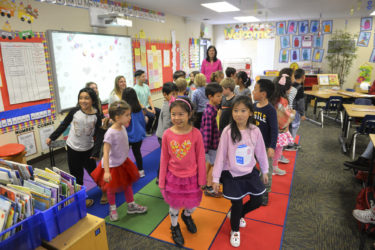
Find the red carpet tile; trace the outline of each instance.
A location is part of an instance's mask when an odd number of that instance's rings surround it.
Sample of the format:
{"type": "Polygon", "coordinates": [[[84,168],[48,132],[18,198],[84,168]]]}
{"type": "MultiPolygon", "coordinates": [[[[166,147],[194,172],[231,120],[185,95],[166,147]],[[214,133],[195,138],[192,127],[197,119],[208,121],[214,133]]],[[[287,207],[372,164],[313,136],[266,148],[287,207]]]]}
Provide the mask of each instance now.
{"type": "Polygon", "coordinates": [[[240,228],[241,244],[239,248],[233,248],[230,243],[230,231],[231,231],[229,219],[226,219],[220,231],[210,249],[213,250],[236,249],[242,249],[247,250],[251,249],[258,250],[274,250],[280,248],[280,243],[282,236],[283,227],[278,226],[255,221],[247,219],[246,220],[247,225],[246,228],[240,228]]]}
{"type": "Polygon", "coordinates": [[[283,226],[286,214],[288,202],[288,198],[290,198],[286,195],[282,194],[269,193],[269,202],[267,206],[262,206],[259,208],[251,212],[246,215],[246,218],[248,218],[256,220],[283,226]]]}
{"type": "Polygon", "coordinates": [[[289,194],[290,192],[290,188],[292,180],[293,174],[294,173],[286,173],[286,175],[282,176],[273,175],[272,182],[271,192],[286,194],[289,194]]]}

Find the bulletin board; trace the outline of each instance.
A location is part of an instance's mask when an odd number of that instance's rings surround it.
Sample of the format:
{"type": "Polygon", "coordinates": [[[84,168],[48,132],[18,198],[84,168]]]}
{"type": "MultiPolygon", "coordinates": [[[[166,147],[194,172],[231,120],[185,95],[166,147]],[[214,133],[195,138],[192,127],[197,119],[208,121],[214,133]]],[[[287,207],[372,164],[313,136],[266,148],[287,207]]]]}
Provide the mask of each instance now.
{"type": "MultiPolygon", "coordinates": [[[[0,44],[19,44],[21,48],[23,43],[32,43],[37,45],[34,46],[39,46],[37,44],[41,44],[44,51],[44,58],[47,68],[47,74],[49,90],[49,98],[45,98],[33,101],[19,102],[15,104],[11,104],[6,76],[3,54],[0,45],[0,74],[1,78],[0,91],[0,96],[2,100],[2,106],[0,112],[0,134],[7,133],[13,131],[25,130],[35,125],[45,124],[55,120],[56,116],[53,87],[52,76],[46,40],[44,32],[33,32],[30,38],[23,39],[19,36],[19,32],[15,32],[15,37],[11,40],[0,37],[0,44]]],[[[23,67],[22,63],[27,63],[21,60],[17,60],[18,66],[23,67]]],[[[22,89],[23,93],[28,90],[22,89]]],[[[44,65],[43,61],[40,65],[44,65]]]]}
{"type": "MultiPolygon", "coordinates": [[[[172,43],[167,41],[153,41],[146,39],[133,39],[132,43],[133,51],[133,65],[134,71],[141,69],[147,72],[147,78],[149,81],[149,85],[151,92],[160,91],[162,87],[163,83],[173,81],[172,43]],[[151,64],[150,60],[155,60],[158,59],[157,63],[153,62],[151,64]],[[156,80],[160,78],[160,81],[156,80]]],[[[180,63],[180,47],[179,43],[176,43],[176,70],[179,70],[181,68],[180,63]]]]}

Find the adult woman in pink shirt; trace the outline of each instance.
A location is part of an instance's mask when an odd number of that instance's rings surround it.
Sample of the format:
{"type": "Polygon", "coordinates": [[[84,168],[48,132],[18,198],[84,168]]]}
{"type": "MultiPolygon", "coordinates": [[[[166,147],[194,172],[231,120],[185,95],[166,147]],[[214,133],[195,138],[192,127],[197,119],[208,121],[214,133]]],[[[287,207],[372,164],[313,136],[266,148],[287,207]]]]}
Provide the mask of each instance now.
{"type": "Polygon", "coordinates": [[[211,74],[217,71],[222,71],[222,65],[220,60],[218,59],[217,58],[217,51],[215,47],[216,46],[208,46],[206,58],[202,61],[201,69],[201,73],[205,75],[206,77],[206,81],[209,82],[210,82],[211,76],[211,74]]]}

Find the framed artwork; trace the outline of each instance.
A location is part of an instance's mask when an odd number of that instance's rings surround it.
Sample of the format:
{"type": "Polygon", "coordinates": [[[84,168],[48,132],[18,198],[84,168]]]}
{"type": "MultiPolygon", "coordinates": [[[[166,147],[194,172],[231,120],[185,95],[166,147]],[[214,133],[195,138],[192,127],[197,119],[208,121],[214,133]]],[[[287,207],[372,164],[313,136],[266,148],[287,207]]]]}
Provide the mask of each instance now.
{"type": "Polygon", "coordinates": [[[283,49],[291,47],[290,46],[290,36],[288,35],[286,36],[280,36],[280,45],[282,46],[279,46],[283,49]]]}
{"type": "Polygon", "coordinates": [[[302,43],[302,36],[293,36],[292,39],[292,47],[295,48],[300,48],[302,43]]]}
{"type": "Polygon", "coordinates": [[[291,60],[289,61],[294,62],[299,62],[300,60],[300,49],[292,49],[290,52],[290,56],[291,58],[290,57],[291,60]]]}
{"type": "Polygon", "coordinates": [[[358,37],[357,44],[357,46],[364,47],[368,47],[369,41],[371,37],[371,32],[365,32],[361,31],[358,37]]]}
{"type": "Polygon", "coordinates": [[[372,51],[369,61],[373,63],[375,63],[375,47],[372,51]]]}
{"type": "Polygon", "coordinates": [[[286,35],[286,23],[285,21],[283,22],[278,22],[276,23],[276,27],[277,35],[286,35]]]}
{"type": "Polygon", "coordinates": [[[302,48],[301,51],[301,61],[311,61],[311,48],[302,48]]]}
{"type": "Polygon", "coordinates": [[[312,46],[312,36],[310,35],[306,35],[302,37],[302,48],[311,48],[312,46]]]}
{"type": "Polygon", "coordinates": [[[316,48],[322,48],[323,46],[323,35],[314,35],[313,38],[313,47],[316,48]]]}
{"type": "Polygon", "coordinates": [[[310,23],[310,33],[317,34],[319,31],[319,20],[311,20],[310,23]]]}
{"type": "Polygon", "coordinates": [[[299,21],[298,24],[299,32],[300,36],[302,34],[307,34],[309,31],[309,21],[305,20],[306,21],[299,21]]]}
{"type": "Polygon", "coordinates": [[[324,54],[324,49],[319,49],[315,48],[313,53],[312,60],[314,62],[322,62],[322,61],[324,54]]]}
{"type": "Polygon", "coordinates": [[[289,50],[287,49],[282,49],[280,50],[279,61],[281,63],[288,63],[289,61],[289,50]]]}
{"type": "Polygon", "coordinates": [[[372,29],[372,24],[373,18],[371,17],[363,17],[365,18],[361,18],[360,27],[360,31],[371,31],[372,29]]]}
{"type": "Polygon", "coordinates": [[[325,34],[331,34],[332,32],[333,21],[331,20],[325,20],[327,21],[322,21],[322,33],[325,34]]]}
{"type": "Polygon", "coordinates": [[[289,21],[288,23],[288,27],[287,34],[297,34],[298,22],[296,21],[289,21]]]}
{"type": "Polygon", "coordinates": [[[34,135],[34,132],[28,132],[30,133],[26,133],[18,135],[17,138],[19,144],[23,144],[25,146],[26,154],[25,156],[29,156],[37,153],[36,143],[34,135]]]}

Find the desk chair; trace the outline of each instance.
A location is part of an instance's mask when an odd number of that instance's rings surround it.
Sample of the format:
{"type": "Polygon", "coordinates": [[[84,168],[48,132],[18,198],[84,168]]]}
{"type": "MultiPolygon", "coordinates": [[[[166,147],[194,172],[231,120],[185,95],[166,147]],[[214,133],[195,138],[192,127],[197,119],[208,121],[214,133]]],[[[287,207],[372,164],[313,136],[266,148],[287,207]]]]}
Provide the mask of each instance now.
{"type": "Polygon", "coordinates": [[[363,119],[361,124],[352,135],[352,139],[350,144],[352,148],[352,153],[351,158],[354,160],[355,155],[356,141],[358,135],[368,135],[374,133],[375,133],[375,115],[366,115],[363,119]]]}
{"type": "Polygon", "coordinates": [[[51,141],[51,143],[49,147],[49,151],[50,161],[51,168],[55,167],[56,166],[55,162],[54,153],[54,149],[64,147],[66,146],[66,141],[64,140],[58,140],[54,141],[51,141]]]}
{"type": "Polygon", "coordinates": [[[339,96],[331,96],[324,107],[322,107],[319,111],[318,116],[320,116],[321,120],[321,126],[323,129],[324,117],[335,120],[335,122],[340,114],[340,116],[341,128],[343,125],[343,114],[342,109],[343,97],[339,96]],[[331,113],[336,113],[336,117],[334,118],[328,115],[331,113]]]}

